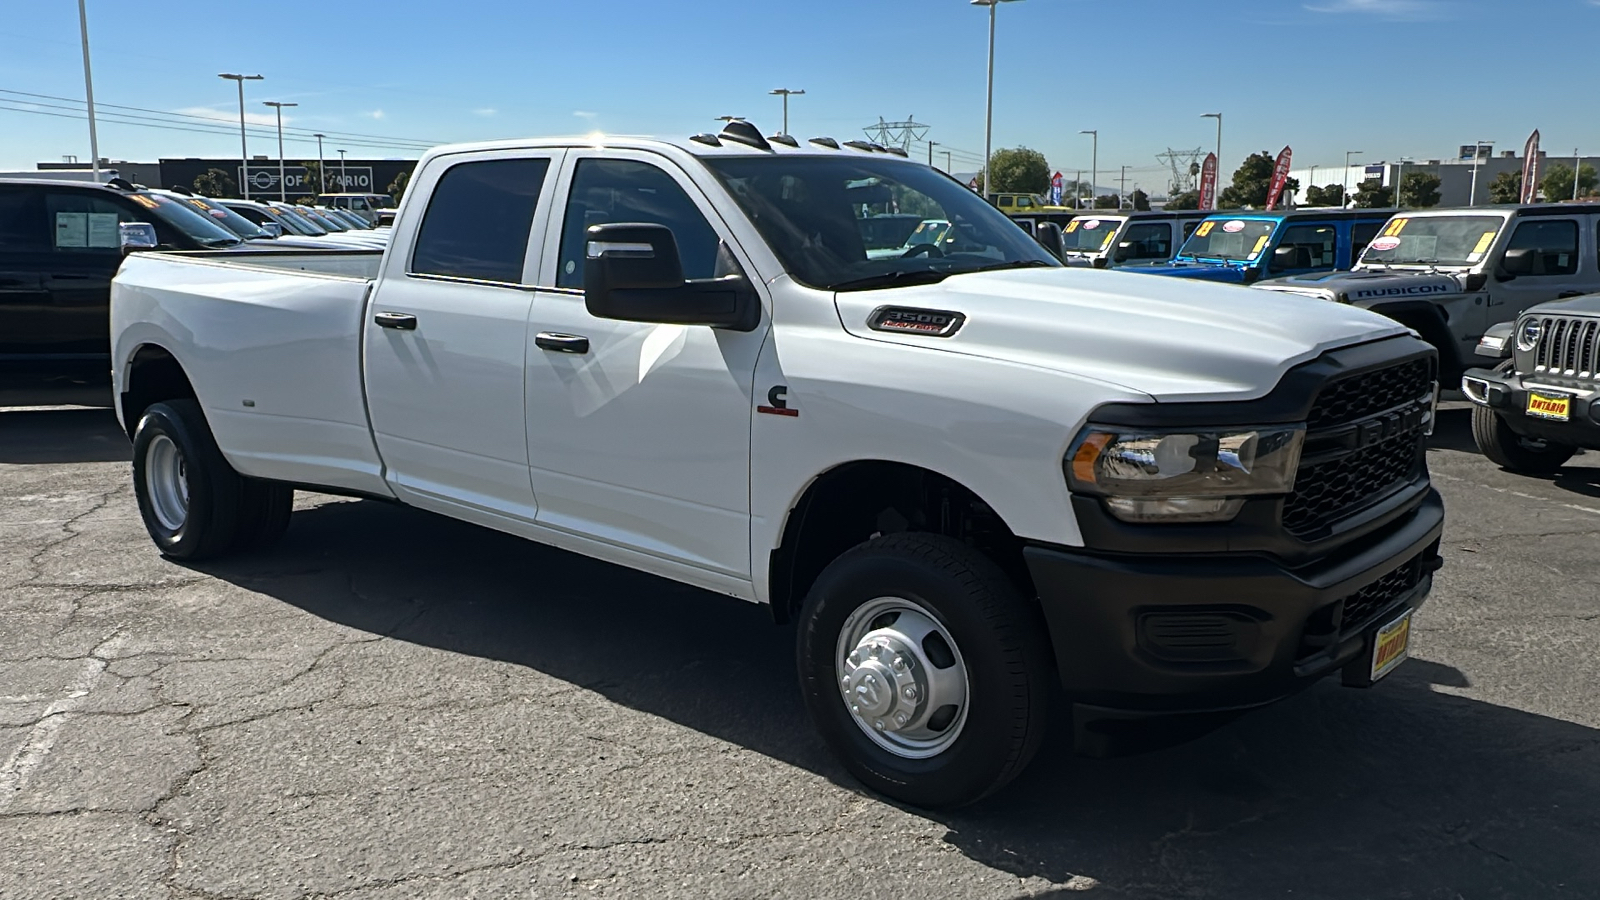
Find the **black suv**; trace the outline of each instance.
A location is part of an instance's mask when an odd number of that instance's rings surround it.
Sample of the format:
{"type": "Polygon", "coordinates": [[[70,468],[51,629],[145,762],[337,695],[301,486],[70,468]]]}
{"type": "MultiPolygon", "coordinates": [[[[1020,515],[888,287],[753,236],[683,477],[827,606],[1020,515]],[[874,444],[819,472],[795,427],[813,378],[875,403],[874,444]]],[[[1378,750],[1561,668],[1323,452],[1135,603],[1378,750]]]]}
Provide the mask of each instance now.
{"type": "Polygon", "coordinates": [[[1475,442],[1488,459],[1509,470],[1533,474],[1551,473],[1567,462],[1580,448],[1600,450],[1600,294],[1591,294],[1530,306],[1517,320],[1489,328],[1476,348],[1480,356],[1504,359],[1497,367],[1467,369],[1460,386],[1465,396],[1475,404],[1472,423],[1475,442]]]}
{"type": "Polygon", "coordinates": [[[241,246],[241,238],[186,204],[117,179],[109,184],[0,178],[0,360],[109,360],[109,286],[123,259],[118,229],[122,223],[143,222],[153,225],[163,250],[214,250],[241,246]]]}

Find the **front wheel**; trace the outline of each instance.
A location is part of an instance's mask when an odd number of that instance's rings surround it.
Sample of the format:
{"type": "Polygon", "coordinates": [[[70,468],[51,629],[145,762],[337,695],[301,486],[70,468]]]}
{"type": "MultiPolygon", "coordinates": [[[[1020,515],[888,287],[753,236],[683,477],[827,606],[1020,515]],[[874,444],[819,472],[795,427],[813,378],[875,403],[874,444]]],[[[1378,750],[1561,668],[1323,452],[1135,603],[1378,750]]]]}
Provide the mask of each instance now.
{"type": "Polygon", "coordinates": [[[1498,413],[1487,407],[1473,406],[1472,431],[1475,443],[1481,452],[1495,464],[1512,471],[1533,474],[1547,474],[1558,469],[1577,452],[1576,446],[1523,436],[1512,430],[1498,413]]]}
{"type": "Polygon", "coordinates": [[[832,749],[857,779],[880,793],[924,808],[953,807],[976,801],[1000,789],[1022,771],[1040,745],[1046,727],[1053,669],[1041,617],[993,562],[959,541],[934,534],[909,533],[879,537],[843,554],[822,573],[808,595],[802,615],[797,648],[804,697],[814,723],[832,749]]]}

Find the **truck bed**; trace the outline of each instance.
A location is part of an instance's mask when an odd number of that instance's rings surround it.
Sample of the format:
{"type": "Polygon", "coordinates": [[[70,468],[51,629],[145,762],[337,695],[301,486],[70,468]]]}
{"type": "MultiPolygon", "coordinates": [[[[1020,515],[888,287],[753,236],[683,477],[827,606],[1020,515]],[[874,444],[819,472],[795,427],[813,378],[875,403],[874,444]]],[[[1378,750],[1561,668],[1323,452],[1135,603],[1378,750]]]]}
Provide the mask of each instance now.
{"type": "Polygon", "coordinates": [[[387,495],[368,423],[362,385],[362,341],[367,296],[382,260],[382,251],[224,252],[135,254],[126,259],[112,284],[111,319],[114,358],[125,362],[157,348],[176,357],[191,381],[215,437],[231,464],[245,475],[315,483],[387,495]]]}

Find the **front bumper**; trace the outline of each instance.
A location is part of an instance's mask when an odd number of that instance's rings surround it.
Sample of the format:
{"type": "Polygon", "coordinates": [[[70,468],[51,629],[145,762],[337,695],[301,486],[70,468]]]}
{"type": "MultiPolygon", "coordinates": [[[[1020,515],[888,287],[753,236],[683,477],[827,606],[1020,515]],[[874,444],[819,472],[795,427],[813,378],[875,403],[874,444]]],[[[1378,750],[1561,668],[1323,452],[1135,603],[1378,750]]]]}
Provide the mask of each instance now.
{"type": "Polygon", "coordinates": [[[1557,443],[1594,448],[1600,446],[1600,393],[1593,387],[1546,385],[1530,379],[1526,380],[1515,372],[1474,368],[1464,372],[1461,388],[1466,398],[1475,404],[1495,411],[1511,430],[1523,436],[1542,439],[1557,443]],[[1527,415],[1527,402],[1530,389],[1545,395],[1556,394],[1572,397],[1568,419],[1564,422],[1527,415]]]}
{"type": "Polygon", "coordinates": [[[1286,697],[1343,668],[1363,674],[1373,631],[1424,602],[1439,564],[1438,546],[1443,522],[1443,501],[1431,487],[1407,516],[1332,558],[1291,569],[1263,554],[1223,554],[1165,557],[1142,554],[1105,554],[1034,545],[1023,551],[1045,615],[1062,683],[1082,720],[1121,720],[1238,712],[1286,697]]]}

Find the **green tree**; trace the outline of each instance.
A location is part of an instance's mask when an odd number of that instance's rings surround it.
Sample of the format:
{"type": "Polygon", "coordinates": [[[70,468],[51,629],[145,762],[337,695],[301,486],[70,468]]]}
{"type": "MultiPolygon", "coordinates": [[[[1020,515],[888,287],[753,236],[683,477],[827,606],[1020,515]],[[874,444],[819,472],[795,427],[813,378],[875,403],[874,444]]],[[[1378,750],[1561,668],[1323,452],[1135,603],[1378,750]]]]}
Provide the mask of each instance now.
{"type": "MultiPolygon", "coordinates": [[[[1571,200],[1574,196],[1573,186],[1574,179],[1573,168],[1558,163],[1550,166],[1540,183],[1546,202],[1557,202],[1571,200]]],[[[1597,183],[1596,170],[1590,165],[1584,164],[1579,167],[1577,178],[1578,197],[1587,196],[1593,193],[1597,183]]]]}
{"type": "Polygon", "coordinates": [[[1099,195],[1094,202],[1094,208],[1099,209],[1116,209],[1120,208],[1120,199],[1116,194],[1099,195]]]}
{"type": "Polygon", "coordinates": [[[411,175],[411,171],[401,171],[394,179],[387,188],[386,192],[391,195],[394,201],[398,204],[408,186],[411,175]]]}
{"type": "Polygon", "coordinates": [[[1343,186],[1339,184],[1331,184],[1321,187],[1313,185],[1307,188],[1305,194],[1305,205],[1315,207],[1340,207],[1344,204],[1343,186]]]}
{"type": "Polygon", "coordinates": [[[221,168],[210,168],[203,174],[194,178],[193,185],[196,192],[202,196],[210,197],[225,198],[236,196],[236,186],[233,179],[221,168]]]}
{"type": "Polygon", "coordinates": [[[299,164],[305,169],[305,178],[304,182],[305,188],[315,195],[328,192],[326,184],[323,178],[322,165],[316,161],[305,161],[299,164]]]}
{"type": "Polygon", "coordinates": [[[1187,191],[1170,196],[1163,209],[1171,210],[1195,210],[1199,208],[1199,195],[1197,191],[1187,191]]]}
{"type": "Polygon", "coordinates": [[[1129,195],[1128,199],[1131,204],[1133,209],[1139,211],[1147,211],[1151,209],[1148,195],[1140,189],[1136,188],[1129,195]]]}
{"type": "Polygon", "coordinates": [[[1031,149],[1019,147],[994,151],[990,159],[989,169],[993,187],[985,187],[985,193],[1008,193],[1012,192],[1044,194],[1048,191],[1051,171],[1043,154],[1031,149]]]}
{"type": "Polygon", "coordinates": [[[1356,208],[1371,209],[1391,207],[1394,201],[1394,193],[1392,189],[1384,185],[1381,178],[1373,178],[1361,181],[1353,198],[1356,208]]]}
{"type": "Polygon", "coordinates": [[[1520,170],[1501,172],[1488,186],[1488,191],[1490,202],[1495,203],[1520,203],[1522,180],[1520,170]]]}
{"type": "MultiPolygon", "coordinates": [[[[1276,158],[1265,150],[1247,157],[1233,175],[1231,184],[1223,189],[1218,197],[1218,209],[1231,209],[1244,207],[1261,208],[1265,206],[1276,165],[1276,158]]],[[[1286,181],[1285,193],[1292,196],[1299,188],[1298,180],[1291,178],[1286,181]]]]}
{"type": "Polygon", "coordinates": [[[1400,182],[1400,206],[1410,209],[1422,209],[1437,206],[1440,201],[1440,176],[1429,172],[1418,171],[1405,174],[1400,182]]]}

